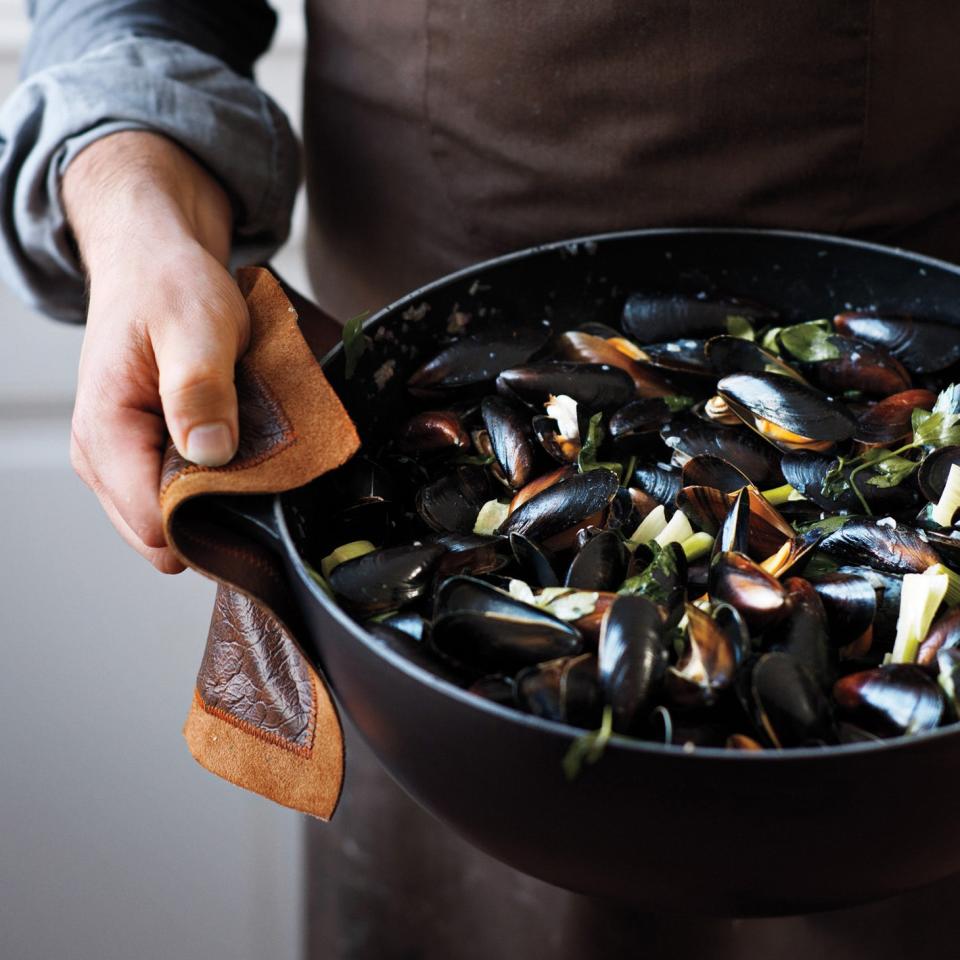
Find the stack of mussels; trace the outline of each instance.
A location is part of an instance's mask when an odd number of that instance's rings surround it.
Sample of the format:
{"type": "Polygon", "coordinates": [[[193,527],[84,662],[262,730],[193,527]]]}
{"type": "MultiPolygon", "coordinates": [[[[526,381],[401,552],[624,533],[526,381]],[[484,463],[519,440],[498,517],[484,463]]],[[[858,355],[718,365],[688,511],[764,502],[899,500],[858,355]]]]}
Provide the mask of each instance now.
{"type": "Polygon", "coordinates": [[[957,720],[960,624],[960,389],[950,383],[960,358],[960,329],[944,323],[876,313],[845,313],[828,320],[779,325],[775,311],[737,299],[634,294],[624,304],[621,331],[595,322],[559,334],[546,325],[460,330],[406,382],[417,409],[383,448],[349,464],[328,481],[333,539],[315,577],[377,640],[436,674],[478,695],[551,720],[660,742],[750,750],[830,745],[924,732],[957,720]]]}

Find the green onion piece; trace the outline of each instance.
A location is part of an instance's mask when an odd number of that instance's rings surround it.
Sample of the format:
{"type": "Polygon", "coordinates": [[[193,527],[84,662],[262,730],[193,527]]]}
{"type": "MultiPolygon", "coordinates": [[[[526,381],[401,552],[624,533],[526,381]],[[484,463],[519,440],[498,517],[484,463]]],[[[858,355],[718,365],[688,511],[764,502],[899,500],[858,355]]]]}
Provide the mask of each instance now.
{"type": "Polygon", "coordinates": [[[960,465],[952,464],[943,491],[931,514],[933,520],[941,526],[946,527],[951,526],[955,514],[960,506],[960,465]]]}
{"type": "Polygon", "coordinates": [[[584,764],[594,764],[601,758],[612,733],[612,707],[608,704],[604,709],[601,725],[598,730],[585,733],[579,736],[574,740],[564,756],[562,763],[563,770],[567,780],[572,781],[578,777],[584,764]]]}
{"type": "Polygon", "coordinates": [[[941,563],[937,563],[930,566],[924,571],[924,575],[938,575],[947,576],[948,584],[946,595],[944,601],[949,607],[957,606],[960,602],[960,574],[948,568],[941,563]]]}
{"type": "Polygon", "coordinates": [[[807,499],[789,484],[785,484],[779,487],[761,491],[763,497],[771,504],[775,506],[796,500],[802,500],[807,499]]]}
{"type": "Polygon", "coordinates": [[[313,566],[305,562],[305,566],[310,576],[331,600],[335,599],[333,592],[326,580],[313,566]]]}
{"type": "Polygon", "coordinates": [[[346,543],[337,547],[321,561],[321,570],[324,577],[328,578],[333,569],[342,563],[373,552],[376,548],[371,542],[364,540],[346,543]]]}
{"type": "Polygon", "coordinates": [[[473,534],[488,536],[495,534],[506,519],[509,513],[509,504],[494,499],[486,502],[481,508],[474,526],[473,534]]]}
{"type": "Polygon", "coordinates": [[[640,544],[646,544],[653,540],[666,528],[667,524],[665,507],[659,504],[642,521],[629,539],[628,543],[635,547],[640,544]]]}
{"type": "Polygon", "coordinates": [[[654,537],[654,541],[661,547],[665,547],[670,543],[675,542],[682,543],[693,536],[694,532],[690,523],[683,511],[678,509],[660,533],[654,537]]]}
{"type": "Polygon", "coordinates": [[[940,574],[905,574],[903,579],[895,642],[891,660],[895,663],[915,663],[919,646],[925,638],[935,615],[947,592],[949,582],[947,576],[940,574]]]}
{"type": "Polygon", "coordinates": [[[693,561],[709,553],[713,546],[714,541],[714,537],[705,532],[697,532],[682,542],[681,546],[688,561],[693,561]]]}

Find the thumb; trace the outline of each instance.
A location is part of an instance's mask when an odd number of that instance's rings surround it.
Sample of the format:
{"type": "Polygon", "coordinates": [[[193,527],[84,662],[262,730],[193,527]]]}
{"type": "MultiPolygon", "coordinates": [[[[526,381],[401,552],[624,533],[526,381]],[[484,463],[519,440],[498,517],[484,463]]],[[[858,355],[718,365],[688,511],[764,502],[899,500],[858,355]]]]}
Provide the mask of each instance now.
{"type": "Polygon", "coordinates": [[[227,463],[236,452],[238,440],[238,413],[234,374],[236,362],[244,346],[249,322],[242,297],[238,297],[239,306],[233,305],[220,315],[189,324],[177,324],[165,328],[154,344],[159,380],[159,391],[167,428],[177,449],[185,459],[202,466],[219,466],[227,463]]]}

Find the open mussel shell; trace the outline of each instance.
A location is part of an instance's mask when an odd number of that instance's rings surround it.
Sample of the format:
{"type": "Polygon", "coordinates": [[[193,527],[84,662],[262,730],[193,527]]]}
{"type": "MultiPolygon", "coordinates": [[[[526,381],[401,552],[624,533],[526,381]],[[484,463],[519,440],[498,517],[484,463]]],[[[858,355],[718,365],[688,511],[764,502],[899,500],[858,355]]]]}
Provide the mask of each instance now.
{"type": "Polygon", "coordinates": [[[711,564],[709,584],[710,598],[730,604],[739,612],[752,634],[759,634],[785,618],[790,612],[789,595],[780,582],[747,556],[732,551],[718,555],[711,564]]]}
{"type": "Polygon", "coordinates": [[[793,657],[784,652],[772,652],[763,655],[757,660],[749,674],[749,687],[754,719],[758,729],[771,744],[778,748],[786,748],[836,742],[836,732],[829,701],[807,669],[793,657]]]}
{"type": "Polygon", "coordinates": [[[888,396],[874,404],[858,417],[855,438],[862,443],[873,445],[886,445],[907,437],[912,433],[912,415],[915,408],[930,409],[936,400],[936,395],[924,389],[912,389],[888,396]]]}
{"type": "Polygon", "coordinates": [[[519,533],[540,544],[556,535],[570,530],[606,509],[615,496],[619,487],[619,480],[616,474],[604,468],[597,468],[551,485],[524,503],[509,515],[499,531],[501,535],[519,533]]]}
{"type": "Polygon", "coordinates": [[[638,464],[629,482],[631,490],[637,490],[648,496],[656,504],[667,506],[673,506],[681,487],[681,474],[679,470],[663,464],[638,464]]]}
{"type": "Polygon", "coordinates": [[[440,544],[447,551],[437,566],[436,574],[440,578],[462,574],[479,576],[496,572],[509,563],[509,553],[502,538],[472,534],[458,534],[444,533],[427,538],[424,542],[440,544]]]}
{"type": "Polygon", "coordinates": [[[674,459],[681,467],[689,458],[705,454],[722,458],[734,466],[745,475],[760,489],[766,489],[782,483],[778,451],[758,435],[741,427],[725,427],[712,425],[695,416],[688,414],[675,417],[661,428],[661,436],[664,442],[674,453],[674,459]]]}
{"type": "Polygon", "coordinates": [[[576,467],[570,463],[534,478],[516,493],[510,502],[509,509],[511,513],[517,510],[524,504],[550,487],[562,481],[576,476],[576,467]]]}
{"type": "Polygon", "coordinates": [[[836,358],[819,361],[810,364],[805,368],[818,387],[835,397],[849,391],[858,391],[869,396],[886,397],[909,389],[911,385],[910,375],[900,362],[882,347],[851,337],[837,335],[830,337],[828,342],[840,355],[836,358]]]}
{"type": "Polygon", "coordinates": [[[516,678],[516,699],[523,710],[536,716],[585,728],[598,727],[602,714],[603,701],[598,679],[597,658],[592,654],[583,654],[578,656],[562,658],[535,665],[520,672],[516,678]]]}
{"type": "Polygon", "coordinates": [[[863,564],[885,572],[901,574],[910,573],[922,573],[930,566],[941,561],[941,556],[930,543],[930,534],[922,533],[909,525],[886,518],[878,520],[853,518],[820,542],[820,550],[830,556],[849,563],[863,564]]]}
{"type": "Polygon", "coordinates": [[[771,309],[741,300],[712,298],[691,294],[673,294],[663,295],[636,293],[629,296],[624,305],[621,322],[624,330],[642,344],[661,341],[677,336],[692,336],[726,332],[729,317],[742,317],[759,324],[772,320],[777,314],[771,309]]]}
{"type": "Polygon", "coordinates": [[[856,422],[851,413],[841,404],[820,391],[792,378],[770,373],[739,373],[726,376],[717,383],[717,391],[746,424],[782,449],[786,450],[847,440],[855,434],[856,422]]]}
{"type": "Polygon", "coordinates": [[[925,732],[937,728],[944,718],[946,703],[941,687],[924,668],[911,664],[888,664],[877,668],[849,675],[838,680],[834,687],[834,700],[840,713],[867,731],[881,737],[888,737],[925,732]]]}
{"type": "Polygon", "coordinates": [[[706,355],[706,341],[702,339],[693,339],[686,338],[643,345],[642,354],[645,361],[670,376],[681,375],[685,377],[702,378],[714,378],[715,374],[706,355]]]}
{"type": "Polygon", "coordinates": [[[425,454],[470,448],[470,437],[456,412],[449,410],[432,410],[418,413],[412,416],[400,427],[397,442],[399,449],[411,454],[425,454]]]}
{"type": "MultiPolygon", "coordinates": [[[[836,462],[833,456],[809,451],[792,451],[784,454],[781,463],[783,473],[788,483],[809,500],[822,509],[834,513],[863,513],[863,505],[849,486],[835,496],[826,495],[822,489],[825,476],[836,462]]],[[[869,482],[877,474],[871,469],[863,469],[853,477],[852,483],[876,513],[898,512],[915,504],[918,499],[916,490],[911,483],[904,482],[891,487],[881,487],[869,482]]],[[[849,484],[853,467],[845,466],[841,472],[849,484]]]]}
{"type": "Polygon", "coordinates": [[[550,396],[566,395],[575,400],[580,408],[593,412],[613,412],[635,397],[635,388],[629,375],[619,368],[604,364],[579,363],[558,361],[542,361],[528,365],[506,369],[497,377],[497,389],[504,395],[518,397],[526,403],[541,408],[550,396]]]}
{"type": "Polygon", "coordinates": [[[951,467],[956,464],[960,466],[960,446],[946,446],[933,451],[922,460],[917,473],[917,482],[924,497],[931,503],[936,503],[942,495],[951,467]]]}
{"type": "Polygon", "coordinates": [[[608,339],[582,331],[567,331],[557,338],[557,351],[564,359],[581,363],[604,364],[621,369],[631,377],[637,396],[650,398],[666,396],[674,392],[672,387],[656,369],[626,353],[608,339]]]}
{"type": "Polygon", "coordinates": [[[435,531],[453,533],[470,533],[474,528],[480,508],[494,495],[493,486],[486,471],[476,466],[464,465],[421,488],[415,498],[415,507],[422,520],[435,531]]]}
{"type": "Polygon", "coordinates": [[[329,585],[343,606],[353,613],[369,616],[399,608],[421,596],[431,584],[433,575],[446,551],[443,546],[436,544],[400,546],[377,550],[341,563],[332,570],[328,578],[329,585]]]}
{"type": "Polygon", "coordinates": [[[960,607],[954,607],[935,621],[931,626],[919,649],[916,662],[920,665],[930,665],[934,664],[940,651],[954,649],[960,647],[960,607]]]}
{"type": "Polygon", "coordinates": [[[811,584],[819,597],[827,618],[828,638],[834,647],[848,646],[872,628],[878,607],[876,587],[865,577],[847,573],[834,572],[820,575],[811,584]]]}
{"type": "Polygon", "coordinates": [[[800,380],[804,379],[800,373],[781,359],[765,350],[757,343],[742,338],[724,335],[711,338],[706,345],[706,354],[716,375],[721,378],[728,375],[741,372],[762,373],[776,373],[800,380]]]}
{"type": "Polygon", "coordinates": [[[481,414],[493,454],[496,459],[498,477],[512,489],[516,490],[527,484],[532,479],[534,464],[534,448],[530,440],[530,428],[529,419],[511,403],[499,396],[491,395],[484,398],[481,404],[481,414]]]}
{"type": "Polygon", "coordinates": [[[523,575],[522,579],[533,587],[545,588],[559,586],[559,579],[550,561],[544,552],[532,541],[521,534],[515,532],[510,534],[509,539],[510,548],[515,560],[523,575]]]}
{"type": "Polygon", "coordinates": [[[561,434],[558,422],[554,419],[545,415],[535,415],[531,421],[532,429],[542,449],[554,460],[560,463],[575,463],[581,450],[581,444],[578,438],[565,436],[561,434]]]}
{"type": "Polygon", "coordinates": [[[676,665],[668,668],[665,680],[665,694],[673,706],[687,709],[712,706],[722,692],[732,685],[741,658],[750,643],[747,630],[736,610],[721,603],[711,612],[707,612],[692,604],[687,604],[685,609],[687,621],[683,650],[676,665]]]}
{"type": "Polygon", "coordinates": [[[640,596],[621,596],[608,608],[602,624],[598,650],[598,669],[600,685],[606,702],[612,707],[614,730],[625,733],[636,731],[641,727],[656,700],[666,671],[668,654],[664,638],[664,621],[659,607],[647,598],[640,596]]]}
{"type": "Polygon", "coordinates": [[[884,348],[913,373],[928,373],[943,370],[960,360],[960,328],[952,325],[900,316],[887,316],[858,312],[845,312],[834,317],[834,325],[841,334],[853,336],[884,348]]]}
{"type": "Polygon", "coordinates": [[[539,327],[513,327],[482,332],[459,338],[416,370],[408,380],[408,389],[417,396],[441,397],[479,387],[496,379],[502,370],[525,363],[545,345],[551,334],[550,328],[546,325],[539,327]]]}
{"type": "Polygon", "coordinates": [[[589,539],[578,552],[571,563],[564,582],[565,586],[594,591],[617,591],[626,577],[630,555],[620,535],[616,531],[604,530],[589,539]]]}
{"type": "Polygon", "coordinates": [[[483,671],[513,669],[582,652],[581,636],[575,627],[482,581],[466,577],[453,577],[444,582],[437,593],[430,640],[435,649],[452,662],[464,668],[483,671]]]}

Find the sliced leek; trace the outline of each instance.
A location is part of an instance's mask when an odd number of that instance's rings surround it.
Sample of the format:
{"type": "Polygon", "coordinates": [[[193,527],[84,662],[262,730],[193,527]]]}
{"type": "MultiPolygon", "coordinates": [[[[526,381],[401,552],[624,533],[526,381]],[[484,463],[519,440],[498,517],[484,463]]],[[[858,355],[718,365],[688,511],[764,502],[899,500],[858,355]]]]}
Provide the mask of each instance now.
{"type": "Polygon", "coordinates": [[[473,533],[477,535],[494,535],[506,519],[509,513],[509,504],[494,500],[489,500],[481,508],[474,526],[473,533]]]}
{"type": "Polygon", "coordinates": [[[914,663],[919,647],[925,638],[935,615],[948,590],[949,580],[945,574],[905,574],[903,579],[895,642],[891,660],[895,663],[914,663]]]}
{"type": "Polygon", "coordinates": [[[658,505],[642,521],[629,539],[629,543],[635,546],[639,544],[645,544],[655,539],[667,526],[666,511],[664,505],[658,505]]]}
{"type": "Polygon", "coordinates": [[[675,542],[682,543],[694,535],[694,531],[687,517],[681,510],[677,510],[663,529],[652,539],[661,547],[665,547],[669,544],[675,542]]]}
{"type": "Polygon", "coordinates": [[[955,515],[960,506],[960,465],[952,464],[943,491],[937,503],[933,508],[931,515],[933,520],[942,527],[951,527],[955,515]]]}
{"type": "Polygon", "coordinates": [[[373,552],[376,548],[373,543],[365,540],[346,543],[337,547],[321,561],[321,570],[324,577],[329,578],[331,571],[342,563],[373,552]]]}

